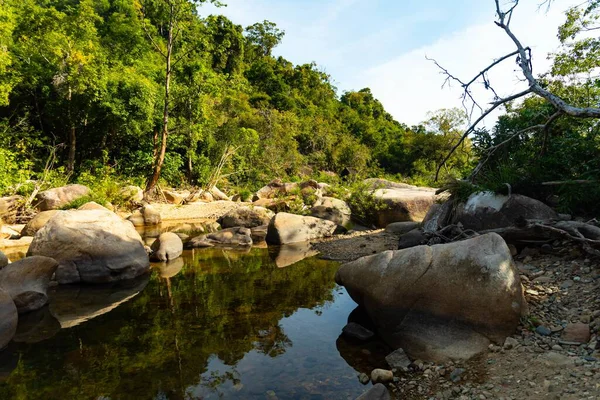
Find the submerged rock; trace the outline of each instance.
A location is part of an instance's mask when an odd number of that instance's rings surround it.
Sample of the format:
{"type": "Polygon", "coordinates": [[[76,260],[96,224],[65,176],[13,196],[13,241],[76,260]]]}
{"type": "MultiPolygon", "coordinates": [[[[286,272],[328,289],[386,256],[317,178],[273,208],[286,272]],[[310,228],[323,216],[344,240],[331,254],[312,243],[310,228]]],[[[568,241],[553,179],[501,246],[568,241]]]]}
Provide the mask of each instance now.
{"type": "Polygon", "coordinates": [[[161,234],[153,243],[151,247],[152,253],[152,259],[158,261],[169,261],[180,257],[183,251],[183,244],[181,238],[176,233],[170,232],[166,232],[161,234]]]}
{"type": "Polygon", "coordinates": [[[16,332],[18,320],[18,313],[14,302],[9,294],[0,288],[0,349],[4,348],[12,339],[16,332]]]}
{"type": "Polygon", "coordinates": [[[362,341],[370,340],[374,335],[374,333],[366,328],[355,322],[350,322],[342,329],[342,333],[348,337],[362,341]]]}
{"type": "Polygon", "coordinates": [[[331,236],[338,226],[333,222],[317,218],[286,213],[278,213],[270,220],[266,239],[269,244],[283,244],[308,241],[314,239],[331,236]]]}
{"type": "Polygon", "coordinates": [[[41,211],[51,210],[55,210],[65,206],[74,201],[90,194],[90,189],[86,186],[78,184],[73,184],[65,186],[51,189],[39,192],[34,201],[34,205],[41,211]]]}
{"type": "Polygon", "coordinates": [[[58,262],[51,258],[40,256],[32,256],[12,263],[0,270],[0,288],[10,295],[14,302],[19,314],[36,310],[44,306],[48,302],[47,290],[49,285],[50,279],[58,267],[58,262]]]}
{"type": "Polygon", "coordinates": [[[504,240],[498,234],[488,234],[454,243],[431,246],[420,246],[398,251],[387,251],[342,265],[336,275],[336,281],[345,287],[353,299],[366,310],[383,339],[394,348],[403,348],[411,357],[430,360],[467,359],[478,353],[486,350],[490,342],[503,343],[506,337],[513,333],[526,307],[518,272],[504,240]]]}
{"type": "Polygon", "coordinates": [[[132,225],[111,212],[100,210],[90,210],[84,211],[72,210],[58,214],[49,221],[43,228],[38,231],[28,251],[28,256],[40,255],[53,258],[60,263],[56,272],[56,279],[60,284],[81,282],[90,283],[102,283],[134,278],[148,271],[149,267],[149,260],[141,238],[132,225]]]}

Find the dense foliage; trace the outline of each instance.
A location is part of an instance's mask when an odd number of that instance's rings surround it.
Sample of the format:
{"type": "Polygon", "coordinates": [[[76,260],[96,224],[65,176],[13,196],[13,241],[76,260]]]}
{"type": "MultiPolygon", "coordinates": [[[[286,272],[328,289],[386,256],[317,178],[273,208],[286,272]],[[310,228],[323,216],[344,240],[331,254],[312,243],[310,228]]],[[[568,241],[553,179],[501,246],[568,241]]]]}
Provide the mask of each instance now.
{"type": "MultiPolygon", "coordinates": [[[[96,177],[109,175],[146,180],[159,160],[163,136],[166,144],[160,176],[168,185],[206,184],[211,172],[227,149],[231,154],[223,171],[233,185],[255,187],[275,177],[293,178],[302,172],[330,170],[338,173],[346,167],[361,173],[374,172],[396,174],[430,184],[433,169],[456,137],[463,117],[452,110],[439,112],[426,124],[412,128],[395,121],[368,89],[338,95],[330,77],[314,64],[296,65],[271,53],[285,34],[268,20],[243,28],[223,16],[201,16],[203,1],[179,0],[0,0],[0,193],[11,193],[25,178],[39,179],[47,164],[73,182],[84,172],[96,177]]],[[[470,167],[469,149],[453,158],[447,172],[458,177],[470,167]]]]}

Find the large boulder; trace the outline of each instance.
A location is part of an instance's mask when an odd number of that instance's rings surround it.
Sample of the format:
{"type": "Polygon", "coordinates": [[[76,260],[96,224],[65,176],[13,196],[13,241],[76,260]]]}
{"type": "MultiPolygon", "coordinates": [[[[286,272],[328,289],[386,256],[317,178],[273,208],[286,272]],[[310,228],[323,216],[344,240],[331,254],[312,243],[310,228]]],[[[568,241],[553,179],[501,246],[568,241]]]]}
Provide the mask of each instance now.
{"type": "Polygon", "coordinates": [[[417,187],[403,184],[396,184],[404,187],[397,187],[377,189],[372,192],[375,199],[384,205],[376,213],[376,223],[378,227],[383,228],[394,222],[399,222],[412,221],[419,222],[423,220],[431,206],[435,203],[436,199],[435,189],[421,187],[417,187]]]}
{"type": "Polygon", "coordinates": [[[15,217],[18,209],[20,205],[24,202],[24,197],[17,195],[12,195],[14,196],[0,197],[0,220],[4,220],[6,222],[14,222],[15,217]]]}
{"type": "Polygon", "coordinates": [[[34,201],[34,205],[41,211],[60,209],[70,203],[78,199],[90,195],[90,189],[86,186],[78,184],[72,184],[65,186],[51,189],[39,192],[34,201]]]}
{"type": "Polygon", "coordinates": [[[342,200],[330,197],[322,197],[317,199],[310,211],[311,216],[331,221],[348,230],[351,226],[351,210],[347,203],[342,200]]]}
{"type": "Polygon", "coordinates": [[[0,252],[0,269],[1,269],[5,267],[9,264],[9,260],[7,256],[1,251],[0,252]]]}
{"type": "Polygon", "coordinates": [[[53,217],[58,213],[62,213],[64,211],[54,210],[50,210],[46,211],[43,211],[35,215],[25,226],[21,232],[21,236],[35,236],[38,230],[39,230],[53,217]]]}
{"type": "Polygon", "coordinates": [[[367,311],[382,338],[395,349],[402,348],[413,358],[441,361],[449,359],[467,359],[478,353],[485,351],[491,342],[502,344],[507,336],[513,333],[527,307],[523,295],[519,275],[507,245],[499,235],[491,233],[463,241],[432,246],[419,246],[403,250],[387,251],[342,265],[336,275],[336,281],[345,287],[352,298],[367,311]]]}
{"type": "Polygon", "coordinates": [[[491,229],[502,228],[514,225],[516,220],[524,219],[529,220],[541,220],[558,219],[558,215],[549,207],[540,201],[521,195],[514,195],[508,196],[495,194],[490,192],[483,192],[472,194],[464,204],[460,204],[455,210],[455,215],[453,219],[453,223],[461,223],[465,229],[472,229],[478,231],[491,229]]]}
{"type": "Polygon", "coordinates": [[[0,288],[0,349],[4,348],[12,339],[16,333],[18,321],[18,313],[15,304],[10,295],[0,288]]]}
{"type": "Polygon", "coordinates": [[[79,207],[78,210],[101,210],[112,211],[108,209],[108,208],[93,201],[89,201],[91,202],[88,202],[79,207]]]}
{"type": "Polygon", "coordinates": [[[131,279],[147,272],[149,268],[149,260],[141,238],[131,223],[122,219],[112,212],[100,210],[71,210],[56,215],[41,229],[37,232],[28,251],[28,256],[41,255],[53,258],[60,263],[56,272],[56,280],[62,284],[79,282],[92,283],[112,282],[120,280],[131,279]]]}
{"type": "Polygon", "coordinates": [[[221,230],[217,232],[199,236],[192,239],[186,243],[186,248],[197,248],[219,246],[232,247],[243,246],[241,247],[252,246],[253,242],[251,236],[251,232],[250,228],[238,227],[221,230]]]}
{"type": "Polygon", "coordinates": [[[311,240],[331,236],[337,228],[337,224],[328,220],[307,216],[303,216],[286,213],[278,213],[270,221],[267,232],[266,241],[271,244],[283,244],[308,241],[311,240]]]}
{"type": "Polygon", "coordinates": [[[152,259],[159,261],[170,261],[180,257],[183,251],[183,244],[181,238],[176,233],[170,232],[166,232],[161,234],[153,243],[151,247],[152,253],[152,259]]]}
{"type": "Polygon", "coordinates": [[[142,201],[144,197],[144,193],[142,189],[140,187],[131,185],[132,186],[127,186],[122,188],[119,192],[120,195],[125,201],[140,202],[142,201]]]}
{"type": "Polygon", "coordinates": [[[0,269],[0,288],[10,295],[17,307],[18,313],[26,313],[43,307],[48,302],[47,290],[51,278],[58,266],[58,262],[51,258],[39,256],[25,258],[10,264],[4,268],[0,269]]]}
{"type": "Polygon", "coordinates": [[[223,228],[238,227],[254,228],[260,226],[268,224],[275,213],[265,208],[257,206],[243,206],[230,211],[218,220],[223,228]]]}

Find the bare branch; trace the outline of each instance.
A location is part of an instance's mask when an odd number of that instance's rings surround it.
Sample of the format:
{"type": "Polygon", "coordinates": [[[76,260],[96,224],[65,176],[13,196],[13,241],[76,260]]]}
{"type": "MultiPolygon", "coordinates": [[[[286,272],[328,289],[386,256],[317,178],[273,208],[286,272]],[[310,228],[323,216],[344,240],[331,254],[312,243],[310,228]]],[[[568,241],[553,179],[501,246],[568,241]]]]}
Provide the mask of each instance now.
{"type": "Polygon", "coordinates": [[[498,107],[512,101],[531,93],[530,89],[526,90],[502,99],[496,101],[492,103],[492,106],[487,109],[475,122],[471,124],[463,134],[457,143],[453,147],[438,167],[436,173],[435,180],[437,181],[439,177],[440,170],[449,159],[451,156],[461,144],[475,129],[480,122],[498,107]]]}

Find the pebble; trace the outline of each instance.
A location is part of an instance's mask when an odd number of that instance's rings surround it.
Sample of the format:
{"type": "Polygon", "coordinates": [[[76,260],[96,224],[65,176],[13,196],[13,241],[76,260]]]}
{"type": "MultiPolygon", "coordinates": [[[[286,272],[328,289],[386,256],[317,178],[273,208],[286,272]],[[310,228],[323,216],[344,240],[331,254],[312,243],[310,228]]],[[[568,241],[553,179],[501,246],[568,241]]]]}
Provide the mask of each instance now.
{"type": "Polygon", "coordinates": [[[374,384],[379,383],[387,383],[393,381],[394,376],[392,371],[388,370],[380,369],[374,369],[371,373],[371,380],[374,384]]]}
{"type": "Polygon", "coordinates": [[[364,373],[362,373],[358,375],[358,378],[361,384],[362,383],[364,385],[368,384],[370,381],[370,379],[368,375],[364,373]]]}
{"type": "Polygon", "coordinates": [[[543,336],[547,336],[551,335],[552,331],[548,328],[542,325],[536,327],[535,332],[543,336]]]}
{"type": "Polygon", "coordinates": [[[455,383],[461,380],[461,376],[465,371],[465,369],[461,368],[455,368],[450,374],[450,380],[455,383]]]}

